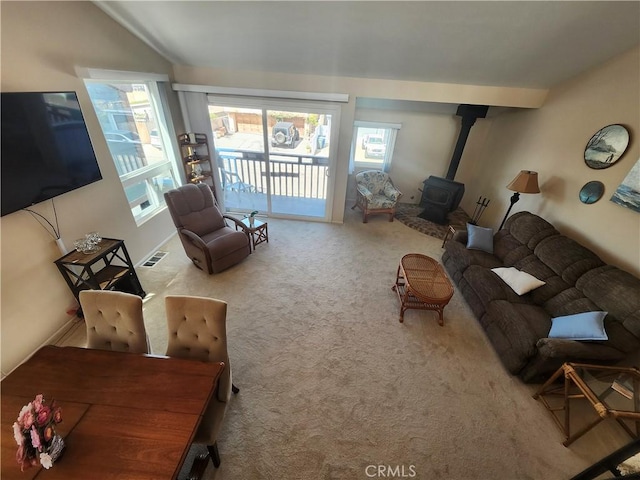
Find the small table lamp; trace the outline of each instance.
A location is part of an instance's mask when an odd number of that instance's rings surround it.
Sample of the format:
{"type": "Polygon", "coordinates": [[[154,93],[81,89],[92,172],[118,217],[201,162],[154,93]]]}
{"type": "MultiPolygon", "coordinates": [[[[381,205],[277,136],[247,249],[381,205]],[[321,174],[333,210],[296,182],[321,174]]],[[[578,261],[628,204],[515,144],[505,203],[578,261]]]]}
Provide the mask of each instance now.
{"type": "Polygon", "coordinates": [[[533,171],[522,170],[508,186],[507,184],[507,188],[515,192],[510,199],[510,205],[500,225],[499,230],[503,228],[505,222],[513,206],[519,199],[521,193],[539,193],[540,191],[538,184],[538,173],[533,171]]]}

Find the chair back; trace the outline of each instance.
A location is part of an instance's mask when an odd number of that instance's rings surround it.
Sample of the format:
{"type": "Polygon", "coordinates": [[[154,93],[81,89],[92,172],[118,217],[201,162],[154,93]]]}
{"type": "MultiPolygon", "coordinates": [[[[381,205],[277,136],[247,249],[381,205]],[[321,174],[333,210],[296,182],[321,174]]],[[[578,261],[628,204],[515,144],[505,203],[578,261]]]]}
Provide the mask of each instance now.
{"type": "Polygon", "coordinates": [[[165,296],[165,301],[168,331],[168,344],[166,355],[175,357],[188,358],[211,362],[225,362],[225,367],[219,380],[218,401],[227,402],[230,396],[231,388],[231,369],[227,347],[226,320],[227,302],[211,298],[181,295],[165,296]]]}
{"type": "Polygon", "coordinates": [[[87,347],[91,348],[136,353],[149,353],[149,343],[144,324],[143,317],[142,298],[136,295],[124,292],[105,290],[84,290],[79,293],[79,298],[87,329],[87,347]]]}
{"type": "Polygon", "coordinates": [[[200,184],[188,184],[169,191],[164,194],[165,200],[175,226],[179,229],[184,228],[193,232],[198,236],[202,236],[222,228],[226,226],[224,219],[211,189],[212,188],[203,183],[200,184]]]}
{"type": "Polygon", "coordinates": [[[390,178],[388,174],[382,171],[376,170],[368,170],[360,172],[356,175],[356,182],[360,184],[364,184],[367,188],[370,191],[374,194],[384,194],[385,184],[389,182],[390,178]]]}

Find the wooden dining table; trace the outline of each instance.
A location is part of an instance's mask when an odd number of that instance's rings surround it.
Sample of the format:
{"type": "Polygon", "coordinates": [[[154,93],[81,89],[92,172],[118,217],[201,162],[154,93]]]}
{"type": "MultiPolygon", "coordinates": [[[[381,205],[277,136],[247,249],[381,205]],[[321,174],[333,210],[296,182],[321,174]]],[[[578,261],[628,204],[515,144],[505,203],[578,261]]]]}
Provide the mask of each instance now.
{"type": "Polygon", "coordinates": [[[71,347],[44,346],[1,381],[1,463],[0,478],[5,479],[85,479],[100,480],[104,479],[151,480],[177,478],[191,445],[204,411],[217,386],[224,364],[174,358],[71,347]],[[34,399],[37,394],[43,394],[47,402],[54,400],[62,409],[63,421],[56,426],[57,433],[65,439],[65,451],[48,471],[39,465],[22,471],[15,458],[17,447],[11,429],[22,407],[34,399]]]}

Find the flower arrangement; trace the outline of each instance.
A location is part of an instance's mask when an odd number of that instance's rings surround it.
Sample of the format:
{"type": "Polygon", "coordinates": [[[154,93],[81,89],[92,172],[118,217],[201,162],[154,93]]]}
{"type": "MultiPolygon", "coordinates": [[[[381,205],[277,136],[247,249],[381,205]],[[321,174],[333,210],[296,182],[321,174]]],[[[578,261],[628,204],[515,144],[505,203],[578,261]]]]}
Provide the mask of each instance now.
{"type": "Polygon", "coordinates": [[[16,421],[13,425],[13,433],[18,447],[16,458],[22,469],[38,465],[38,460],[45,469],[49,469],[62,452],[64,445],[63,439],[56,434],[55,426],[62,421],[62,410],[53,400],[47,405],[42,394],[38,394],[33,401],[24,406],[21,410],[16,421]]]}
{"type": "Polygon", "coordinates": [[[245,214],[244,217],[249,219],[249,225],[253,227],[255,221],[255,217],[258,213],[257,209],[256,211],[253,211],[249,214],[245,214]]]}

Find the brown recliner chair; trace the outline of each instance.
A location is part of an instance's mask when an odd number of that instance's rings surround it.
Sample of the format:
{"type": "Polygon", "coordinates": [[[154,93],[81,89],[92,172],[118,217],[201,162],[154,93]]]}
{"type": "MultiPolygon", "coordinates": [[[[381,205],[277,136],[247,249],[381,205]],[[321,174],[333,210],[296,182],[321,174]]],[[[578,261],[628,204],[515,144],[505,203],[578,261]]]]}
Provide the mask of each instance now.
{"type": "Polygon", "coordinates": [[[167,206],[174,222],[187,255],[199,269],[207,270],[209,274],[220,272],[241,261],[250,254],[249,235],[241,221],[221,213],[211,188],[205,184],[189,184],[164,193],[167,206]],[[231,221],[242,230],[234,229],[226,225],[225,218],[231,221]]]}

